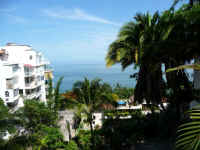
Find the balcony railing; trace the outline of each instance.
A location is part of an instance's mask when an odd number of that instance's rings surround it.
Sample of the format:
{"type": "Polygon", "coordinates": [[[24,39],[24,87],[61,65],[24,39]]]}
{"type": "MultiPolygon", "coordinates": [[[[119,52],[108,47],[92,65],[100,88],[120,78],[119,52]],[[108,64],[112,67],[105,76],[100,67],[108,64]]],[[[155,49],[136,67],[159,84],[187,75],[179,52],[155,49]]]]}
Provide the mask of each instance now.
{"type": "Polygon", "coordinates": [[[32,83],[25,83],[25,86],[28,87],[34,87],[38,85],[38,82],[34,81],[30,82],[32,83]]]}
{"type": "Polygon", "coordinates": [[[34,75],[34,74],[33,70],[32,72],[25,72],[25,76],[30,76],[34,75]]]}
{"type": "Polygon", "coordinates": [[[32,99],[37,98],[41,96],[41,91],[35,91],[33,92],[28,94],[27,93],[25,97],[28,99],[32,99]]]}

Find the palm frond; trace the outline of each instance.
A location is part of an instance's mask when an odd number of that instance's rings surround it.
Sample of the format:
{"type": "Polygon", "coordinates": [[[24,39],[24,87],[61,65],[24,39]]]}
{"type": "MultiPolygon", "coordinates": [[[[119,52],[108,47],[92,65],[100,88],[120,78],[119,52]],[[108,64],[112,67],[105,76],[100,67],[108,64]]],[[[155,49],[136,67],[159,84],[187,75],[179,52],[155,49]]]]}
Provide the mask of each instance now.
{"type": "Polygon", "coordinates": [[[180,126],[177,132],[177,133],[176,148],[184,150],[198,150],[200,148],[199,144],[200,142],[199,137],[200,139],[200,110],[194,109],[193,109],[189,111],[189,115],[191,119],[190,122],[184,124],[180,126]]]}
{"type": "Polygon", "coordinates": [[[166,72],[177,71],[178,70],[189,69],[200,70],[200,65],[198,64],[191,64],[189,65],[183,65],[173,68],[167,69],[166,72]]]}

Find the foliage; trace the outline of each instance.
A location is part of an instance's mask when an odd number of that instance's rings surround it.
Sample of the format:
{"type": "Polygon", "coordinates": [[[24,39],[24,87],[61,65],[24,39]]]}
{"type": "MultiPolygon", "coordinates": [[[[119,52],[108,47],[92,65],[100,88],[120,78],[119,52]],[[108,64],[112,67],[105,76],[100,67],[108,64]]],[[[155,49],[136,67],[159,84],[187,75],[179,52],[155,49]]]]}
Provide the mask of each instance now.
{"type": "MultiPolygon", "coordinates": [[[[77,142],[79,146],[80,150],[93,150],[91,146],[92,146],[91,140],[92,136],[91,137],[91,132],[90,132],[86,130],[81,130],[77,136],[77,142]]],[[[95,133],[93,139],[94,137],[94,139],[96,143],[94,148],[95,150],[99,150],[104,149],[103,146],[104,146],[103,143],[103,136],[100,134],[102,134],[100,130],[94,130],[95,133]]]]}
{"type": "Polygon", "coordinates": [[[71,139],[65,148],[65,150],[79,150],[78,146],[75,141],[72,140],[71,139]]]}
{"type": "Polygon", "coordinates": [[[165,111],[161,111],[159,117],[157,121],[158,125],[158,129],[159,137],[163,139],[167,139],[174,138],[175,136],[176,130],[179,123],[178,120],[178,116],[176,112],[176,107],[169,105],[165,111]]]}
{"type": "Polygon", "coordinates": [[[110,110],[106,110],[108,111],[104,111],[104,116],[106,116],[106,117],[115,119],[116,118],[123,117],[132,116],[133,117],[138,116],[142,116],[141,110],[127,111],[122,111],[110,110]]]}
{"type": "Polygon", "coordinates": [[[200,114],[200,110],[198,107],[197,109],[193,109],[188,112],[190,120],[186,123],[183,124],[179,126],[177,133],[176,148],[186,150],[198,150],[200,147],[200,143],[199,139],[200,133],[200,114]]]}
{"type": "Polygon", "coordinates": [[[102,133],[105,138],[105,143],[108,145],[110,145],[110,149],[120,150],[123,149],[129,149],[131,148],[129,147],[135,143],[139,142],[144,139],[144,125],[142,120],[144,120],[144,117],[135,115],[134,118],[130,119],[106,119],[103,125],[102,129],[102,133]]]}
{"type": "Polygon", "coordinates": [[[22,147],[23,146],[28,147],[26,146],[46,147],[50,147],[55,149],[54,146],[60,145],[61,137],[61,135],[56,127],[57,125],[57,113],[55,113],[55,111],[51,109],[44,103],[37,100],[27,100],[25,101],[24,102],[24,107],[21,108],[15,112],[15,113],[17,117],[20,122],[20,124],[18,127],[18,134],[20,135],[16,135],[15,139],[12,140],[16,141],[20,136],[22,140],[23,143],[23,141],[27,144],[23,144],[20,142],[17,142],[18,145],[22,144],[22,147]]]}
{"type": "Polygon", "coordinates": [[[47,99],[48,99],[47,103],[49,108],[53,110],[54,110],[55,113],[57,113],[57,112],[61,107],[61,103],[62,105],[61,101],[63,100],[63,96],[60,93],[60,88],[62,81],[64,77],[60,77],[56,84],[55,88],[53,88],[53,84],[52,79],[49,80],[49,84],[47,99]]]}
{"type": "Polygon", "coordinates": [[[114,92],[117,96],[118,95],[119,98],[122,99],[126,99],[130,98],[133,94],[134,93],[134,89],[133,88],[123,87],[119,84],[116,84],[116,85],[113,90],[113,94],[114,92]]]}
{"type": "Polygon", "coordinates": [[[92,143],[91,142],[91,133],[87,131],[81,130],[79,133],[79,135],[77,135],[78,145],[79,143],[80,150],[91,150],[92,143]]]}
{"type": "Polygon", "coordinates": [[[13,133],[15,130],[16,124],[17,126],[17,121],[15,120],[14,115],[13,115],[9,112],[9,108],[6,106],[5,105],[3,101],[3,100],[0,99],[0,140],[7,132],[9,133],[13,133]]]}
{"type": "Polygon", "coordinates": [[[37,100],[27,100],[25,101],[24,102],[24,107],[23,107],[18,110],[17,110],[16,114],[21,122],[22,127],[29,133],[33,133],[39,129],[41,125],[45,125],[51,127],[56,126],[57,116],[57,114],[55,114],[54,110],[48,108],[45,104],[46,103],[41,102],[37,100]]]}
{"type": "MultiPolygon", "coordinates": [[[[76,116],[80,118],[85,122],[89,124],[90,129],[92,138],[91,139],[91,143],[92,143],[91,147],[95,147],[94,133],[93,124],[93,113],[99,110],[99,111],[104,109],[103,106],[103,105],[108,104],[115,105],[116,103],[113,97],[112,93],[108,92],[110,90],[105,90],[105,83],[102,83],[100,79],[95,79],[91,81],[90,81],[86,78],[85,77],[84,81],[79,81],[74,84],[72,93],[73,92],[76,96],[76,100],[70,100],[69,98],[68,102],[69,104],[74,105],[74,107],[76,110],[76,116]]],[[[108,87],[108,84],[106,84],[106,87],[108,87]]]]}
{"type": "Polygon", "coordinates": [[[185,111],[184,105],[188,105],[194,98],[191,81],[184,70],[180,72],[176,71],[168,73],[163,76],[162,71],[162,67],[166,70],[191,62],[194,58],[197,58],[200,54],[198,50],[200,46],[199,44],[200,34],[199,26],[200,18],[200,5],[190,6],[192,5],[184,5],[178,10],[171,9],[161,13],[155,12],[152,16],[148,13],[142,14],[137,14],[134,21],[132,21],[124,25],[119,32],[116,40],[110,44],[106,58],[107,66],[111,66],[117,63],[121,63],[122,69],[126,69],[130,65],[134,64],[138,69],[136,86],[134,90],[134,100],[141,103],[145,99],[148,103],[157,104],[161,103],[161,99],[166,96],[165,89],[172,89],[173,93],[172,99],[169,102],[176,106],[176,110],[180,120],[182,111],[185,111]]]}
{"type": "Polygon", "coordinates": [[[46,125],[42,125],[40,128],[40,130],[36,132],[32,135],[32,139],[34,140],[34,144],[33,147],[38,147],[36,148],[45,149],[56,150],[58,148],[63,148],[64,146],[63,141],[63,137],[58,128],[45,126],[46,125]]]}

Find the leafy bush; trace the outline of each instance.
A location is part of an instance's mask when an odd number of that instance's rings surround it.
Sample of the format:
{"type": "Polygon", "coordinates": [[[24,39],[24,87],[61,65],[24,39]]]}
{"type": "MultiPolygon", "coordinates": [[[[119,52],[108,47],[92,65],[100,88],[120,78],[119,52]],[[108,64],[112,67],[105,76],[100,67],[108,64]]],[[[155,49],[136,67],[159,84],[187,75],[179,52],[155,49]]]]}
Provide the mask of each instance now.
{"type": "MultiPolygon", "coordinates": [[[[90,131],[82,130],[81,130],[77,136],[77,142],[80,149],[81,150],[91,150],[91,145],[92,147],[91,140],[91,135],[90,131]]],[[[103,147],[103,136],[101,136],[102,134],[101,130],[94,130],[95,135],[94,139],[95,143],[95,150],[100,150],[105,149],[101,147],[103,147]]]]}
{"type": "Polygon", "coordinates": [[[71,140],[70,140],[68,144],[65,148],[65,150],[79,150],[79,149],[75,141],[71,140]]]}

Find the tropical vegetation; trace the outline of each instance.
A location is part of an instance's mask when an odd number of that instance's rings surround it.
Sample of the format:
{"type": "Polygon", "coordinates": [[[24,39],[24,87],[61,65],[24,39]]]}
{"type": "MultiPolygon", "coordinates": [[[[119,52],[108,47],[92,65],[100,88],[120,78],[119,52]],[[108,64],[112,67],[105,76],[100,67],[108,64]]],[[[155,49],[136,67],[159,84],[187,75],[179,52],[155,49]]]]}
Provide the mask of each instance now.
{"type": "MultiPolygon", "coordinates": [[[[117,63],[121,64],[123,70],[132,65],[134,73],[129,76],[136,79],[136,86],[133,88],[124,87],[118,84],[113,87],[99,79],[90,80],[86,78],[82,81],[77,81],[73,86],[72,90],[60,94],[60,86],[63,79],[61,76],[54,88],[52,79],[49,82],[49,88],[47,94],[47,103],[40,102],[36,100],[24,100],[24,106],[16,111],[10,110],[0,99],[0,149],[11,150],[23,150],[27,149],[38,150],[96,150],[104,149],[111,150],[130,149],[133,145],[136,146],[144,143],[149,140],[156,139],[163,139],[175,144],[175,149],[192,150],[197,150],[200,146],[200,142],[199,138],[200,134],[200,107],[189,109],[191,101],[200,99],[199,90],[194,88],[195,81],[186,69],[191,69],[199,70],[200,44],[200,5],[194,5],[194,1],[190,0],[189,4],[185,4],[177,10],[175,6],[178,0],[175,0],[171,8],[161,13],[157,12],[153,14],[147,13],[137,13],[133,20],[122,26],[116,40],[110,44],[106,58],[106,65],[109,67],[117,63]],[[75,138],[70,138],[69,142],[64,141],[63,136],[58,125],[60,111],[73,109],[77,132],[75,138]],[[150,107],[152,113],[144,116],[141,111],[116,111],[117,101],[120,100],[128,99],[132,97],[134,103],[143,103],[145,100],[150,107]],[[104,121],[101,129],[94,126],[94,113],[99,112],[103,112],[108,119],[104,121]],[[163,102],[167,102],[169,107],[164,107],[163,102]],[[5,135],[10,135],[9,139],[5,141],[5,135]],[[160,112],[155,112],[159,105],[160,112]],[[132,118],[124,119],[119,119],[128,116],[132,118]],[[84,130],[84,127],[90,130],[84,130]]],[[[66,124],[69,132],[70,132],[69,124],[66,124]]]]}

